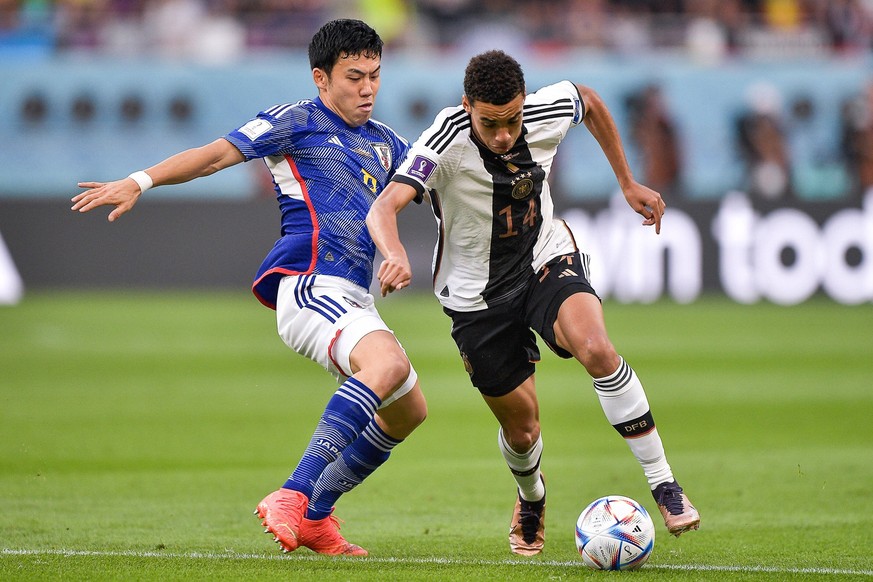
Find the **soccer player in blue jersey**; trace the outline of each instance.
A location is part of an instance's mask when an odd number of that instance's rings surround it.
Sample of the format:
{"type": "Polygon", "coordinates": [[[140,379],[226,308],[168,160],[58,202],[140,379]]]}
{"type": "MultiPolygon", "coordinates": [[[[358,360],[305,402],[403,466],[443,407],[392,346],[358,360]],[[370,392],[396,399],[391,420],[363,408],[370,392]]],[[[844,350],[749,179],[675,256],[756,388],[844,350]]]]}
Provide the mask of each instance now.
{"type": "Polygon", "coordinates": [[[659,232],[665,204],[660,195],[633,179],[613,118],[596,91],[564,80],[527,95],[521,66],[503,51],[490,51],[472,58],[465,72],[462,105],[444,109],[413,145],[408,157],[372,208],[367,220],[373,238],[385,258],[377,273],[383,294],[408,286],[412,272],[397,230],[396,215],[412,201],[429,200],[440,227],[434,267],[434,292],[452,321],[452,333],[470,377],[499,422],[498,445],[517,483],[518,494],[510,527],[509,541],[512,552],[526,556],[543,552],[546,487],[539,467],[543,449],[534,374],[539,355],[534,330],[559,357],[577,359],[589,374],[607,419],[622,436],[641,466],[669,532],[675,535],[698,528],[700,516],[673,476],[642,385],[634,370],[616,351],[607,334],[601,303],[588,279],[588,256],[580,253],[566,224],[554,216],[548,178],[559,144],[573,127],[584,124],[600,145],[630,206],[659,232]]]}
{"type": "Polygon", "coordinates": [[[151,167],[114,182],[79,182],[85,191],[72,198],[74,211],[86,212],[103,205],[115,206],[108,218],[113,221],[132,208],[142,193],[154,186],[183,183],[256,158],[263,159],[272,174],[281,213],[281,235],[259,268],[252,288],[255,295],[265,305],[276,310],[278,333],[290,348],[327,368],[341,383],[325,409],[296,469],[282,486],[259,502],[255,513],[285,552],[304,546],[322,554],[368,555],[366,550],[343,539],[332,508],[339,497],[357,485],[388,459],[390,452],[426,418],[426,404],[414,370],[400,344],[378,314],[369,291],[376,248],[364,223],[368,210],[407,153],[408,143],[391,129],[371,118],[380,83],[382,41],[374,30],[361,21],[344,19],[327,22],[311,39],[309,57],[318,98],[273,107],[208,145],[178,153],[151,167]]]}

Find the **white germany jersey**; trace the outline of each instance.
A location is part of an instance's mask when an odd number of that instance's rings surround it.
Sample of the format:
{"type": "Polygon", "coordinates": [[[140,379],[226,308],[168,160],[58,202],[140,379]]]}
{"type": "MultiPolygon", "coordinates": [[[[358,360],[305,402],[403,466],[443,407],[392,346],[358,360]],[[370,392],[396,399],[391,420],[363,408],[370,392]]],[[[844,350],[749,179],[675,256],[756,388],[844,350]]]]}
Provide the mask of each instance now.
{"type": "Polygon", "coordinates": [[[428,197],[439,228],[433,263],[434,292],[443,306],[456,311],[476,311],[506,301],[524,290],[531,276],[554,257],[574,252],[576,248],[571,232],[563,221],[555,220],[548,180],[558,146],[570,128],[581,123],[585,110],[575,85],[563,80],[526,96],[523,108],[523,129],[518,141],[507,154],[495,154],[472,137],[470,115],[460,106],[444,109],[415,143],[393,179],[415,187],[421,197],[428,197]]]}

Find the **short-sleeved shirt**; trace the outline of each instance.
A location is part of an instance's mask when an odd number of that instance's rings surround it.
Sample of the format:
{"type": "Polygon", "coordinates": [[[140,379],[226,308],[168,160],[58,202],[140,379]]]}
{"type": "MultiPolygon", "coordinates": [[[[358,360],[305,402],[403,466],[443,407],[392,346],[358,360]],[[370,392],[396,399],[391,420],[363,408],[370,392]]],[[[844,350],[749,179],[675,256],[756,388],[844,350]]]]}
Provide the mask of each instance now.
{"type": "Polygon", "coordinates": [[[317,98],[273,107],[261,112],[249,122],[224,136],[248,159],[263,158],[272,175],[281,213],[281,235],[258,269],[252,289],[262,304],[275,309],[279,280],[286,275],[319,274],[341,277],[365,289],[370,287],[376,248],[366,227],[365,219],[372,203],[388,182],[409,149],[409,143],[387,126],[372,119],[360,127],[352,128],[317,98]]]}
{"type": "Polygon", "coordinates": [[[583,122],[585,108],[576,86],[568,81],[562,81],[525,96],[521,137],[507,154],[495,154],[472,136],[470,115],[460,106],[444,109],[414,144],[392,180],[412,185],[421,197],[428,196],[440,228],[434,258],[434,292],[443,306],[455,311],[476,311],[505,302],[525,291],[531,275],[556,256],[574,253],[577,247],[565,222],[556,219],[548,181],[558,147],[570,128],[583,122]]]}

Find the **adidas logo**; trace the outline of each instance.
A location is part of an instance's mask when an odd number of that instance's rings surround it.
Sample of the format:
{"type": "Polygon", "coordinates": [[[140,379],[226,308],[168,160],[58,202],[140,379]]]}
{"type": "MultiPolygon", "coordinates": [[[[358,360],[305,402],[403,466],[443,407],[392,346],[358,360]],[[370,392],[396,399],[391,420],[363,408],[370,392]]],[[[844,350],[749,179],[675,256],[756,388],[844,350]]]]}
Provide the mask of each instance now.
{"type": "Polygon", "coordinates": [[[344,147],[344,145],[341,141],[338,136],[335,135],[329,139],[328,142],[329,143],[336,145],[340,147],[344,147]]]}
{"type": "Polygon", "coordinates": [[[450,295],[449,290],[447,286],[445,286],[440,293],[440,296],[445,297],[449,297],[450,295]]]}
{"type": "Polygon", "coordinates": [[[568,268],[569,269],[564,269],[558,277],[558,278],[562,278],[568,276],[578,277],[578,274],[572,270],[568,268]]]}

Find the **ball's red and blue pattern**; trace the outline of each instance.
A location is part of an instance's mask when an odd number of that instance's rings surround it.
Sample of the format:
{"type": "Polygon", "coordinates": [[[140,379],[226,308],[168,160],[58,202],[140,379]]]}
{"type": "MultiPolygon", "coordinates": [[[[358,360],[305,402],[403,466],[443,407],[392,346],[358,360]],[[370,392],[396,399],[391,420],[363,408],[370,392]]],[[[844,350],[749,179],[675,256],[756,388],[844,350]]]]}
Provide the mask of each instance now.
{"type": "Polygon", "coordinates": [[[607,570],[630,570],[638,568],[647,561],[653,549],[655,534],[654,525],[646,509],[632,499],[618,495],[610,495],[595,500],[584,509],[577,520],[575,534],[576,545],[584,563],[592,569],[607,570]]]}

